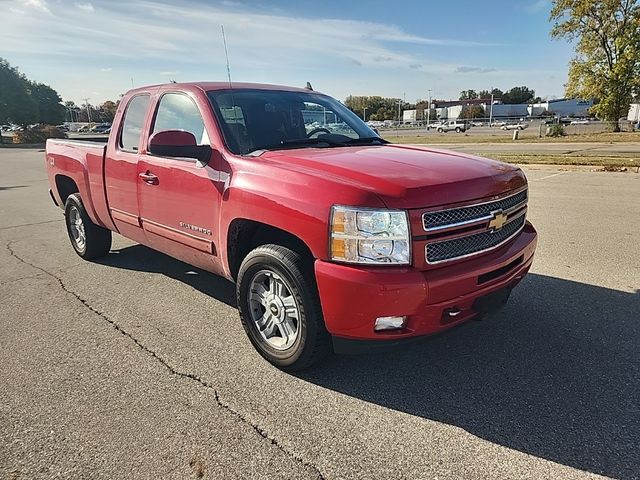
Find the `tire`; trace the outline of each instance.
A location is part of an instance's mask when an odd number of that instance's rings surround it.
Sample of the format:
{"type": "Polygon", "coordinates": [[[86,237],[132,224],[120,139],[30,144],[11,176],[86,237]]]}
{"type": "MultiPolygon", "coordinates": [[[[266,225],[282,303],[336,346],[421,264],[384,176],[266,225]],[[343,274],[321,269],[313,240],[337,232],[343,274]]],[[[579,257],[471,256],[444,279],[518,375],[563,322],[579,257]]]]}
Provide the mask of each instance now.
{"type": "Polygon", "coordinates": [[[437,131],[439,133],[444,133],[444,130],[442,128],[438,128],[437,131]]]}
{"type": "Polygon", "coordinates": [[[251,342],[261,356],[278,368],[289,371],[299,371],[310,367],[331,352],[331,338],[325,328],[320,301],[311,266],[307,266],[300,255],[286,247],[270,244],[259,247],[250,252],[243,261],[240,267],[236,288],[237,302],[242,324],[251,342]],[[296,315],[289,314],[296,308],[296,315]]]}
{"type": "Polygon", "coordinates": [[[461,133],[461,129],[460,127],[456,127],[455,132],[457,133],[461,133]]]}
{"type": "Polygon", "coordinates": [[[79,194],[76,193],[69,196],[65,203],[65,223],[70,241],[74,249],[79,256],[86,260],[90,260],[104,256],[109,253],[111,247],[112,239],[111,231],[93,223],[87,214],[79,194]]]}

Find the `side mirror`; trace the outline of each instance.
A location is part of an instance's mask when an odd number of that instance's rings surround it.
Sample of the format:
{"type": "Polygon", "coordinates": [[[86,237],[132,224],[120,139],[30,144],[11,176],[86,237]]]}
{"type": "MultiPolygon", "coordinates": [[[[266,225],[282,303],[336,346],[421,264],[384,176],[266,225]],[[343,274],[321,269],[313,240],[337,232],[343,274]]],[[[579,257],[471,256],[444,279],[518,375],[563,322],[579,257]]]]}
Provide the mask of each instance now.
{"type": "Polygon", "coordinates": [[[179,130],[165,130],[153,134],[149,140],[148,150],[152,155],[181,158],[188,158],[197,160],[200,166],[204,166],[209,163],[212,151],[211,146],[207,145],[198,145],[195,136],[190,132],[179,130]]]}

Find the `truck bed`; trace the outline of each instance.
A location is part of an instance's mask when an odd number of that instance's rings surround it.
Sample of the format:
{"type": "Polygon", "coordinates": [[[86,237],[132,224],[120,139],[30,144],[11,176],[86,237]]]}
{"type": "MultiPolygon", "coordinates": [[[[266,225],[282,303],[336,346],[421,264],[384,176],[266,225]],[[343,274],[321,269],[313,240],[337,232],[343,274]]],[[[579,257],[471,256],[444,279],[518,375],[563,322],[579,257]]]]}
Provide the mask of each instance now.
{"type": "MultiPolygon", "coordinates": [[[[109,228],[113,226],[108,210],[107,200],[104,181],[104,164],[107,145],[103,141],[82,140],[68,139],[70,140],[48,139],[46,145],[46,165],[51,185],[56,185],[68,178],[72,180],[84,200],[84,204],[88,214],[94,223],[109,228]]],[[[56,200],[64,207],[65,198],[58,192],[56,200]]]]}

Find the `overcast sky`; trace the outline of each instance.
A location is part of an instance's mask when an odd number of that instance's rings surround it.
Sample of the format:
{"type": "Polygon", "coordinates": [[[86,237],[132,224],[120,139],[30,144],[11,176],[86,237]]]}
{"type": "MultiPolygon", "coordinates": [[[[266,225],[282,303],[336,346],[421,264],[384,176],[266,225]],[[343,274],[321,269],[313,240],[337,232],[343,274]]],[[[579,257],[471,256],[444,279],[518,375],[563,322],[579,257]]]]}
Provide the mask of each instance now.
{"type": "Polygon", "coordinates": [[[438,99],[457,98],[460,90],[528,85],[540,96],[561,97],[572,52],[568,44],[548,38],[550,0],[494,0],[416,1],[369,0],[223,1],[49,0],[0,0],[0,55],[32,79],[52,86],[67,100],[89,99],[92,104],[116,98],[133,85],[137,86],[170,81],[227,80],[220,24],[225,26],[233,80],[303,86],[310,80],[314,88],[342,100],[349,94],[406,97],[407,102],[427,98],[429,88],[438,99]]]}

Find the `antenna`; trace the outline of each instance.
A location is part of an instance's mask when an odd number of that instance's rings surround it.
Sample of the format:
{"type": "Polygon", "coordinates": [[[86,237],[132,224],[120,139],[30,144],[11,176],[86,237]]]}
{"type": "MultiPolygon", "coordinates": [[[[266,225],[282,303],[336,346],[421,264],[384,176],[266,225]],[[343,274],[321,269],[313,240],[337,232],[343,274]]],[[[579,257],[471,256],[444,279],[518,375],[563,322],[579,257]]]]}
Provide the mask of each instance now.
{"type": "Polygon", "coordinates": [[[222,34],[225,53],[226,59],[226,64],[227,72],[228,76],[229,88],[232,89],[232,83],[230,69],[229,59],[227,47],[226,37],[224,29],[224,25],[221,25],[221,30],[222,34]]]}
{"type": "Polygon", "coordinates": [[[229,86],[231,98],[234,122],[236,125],[238,122],[237,111],[233,89],[231,77],[229,59],[227,47],[226,37],[224,29],[224,25],[221,25],[221,29],[224,47],[226,60],[226,65],[228,77],[229,86]]]}

